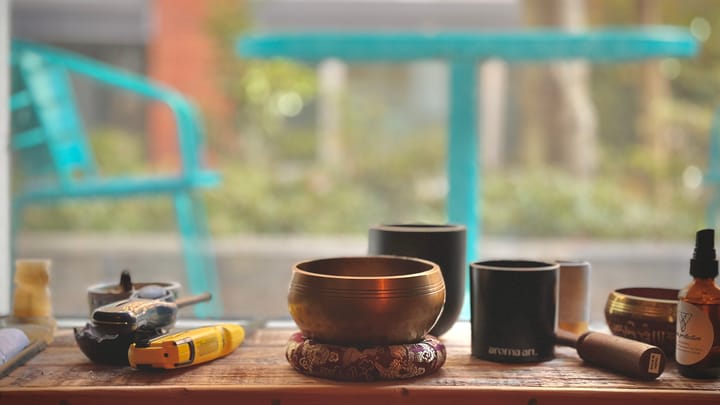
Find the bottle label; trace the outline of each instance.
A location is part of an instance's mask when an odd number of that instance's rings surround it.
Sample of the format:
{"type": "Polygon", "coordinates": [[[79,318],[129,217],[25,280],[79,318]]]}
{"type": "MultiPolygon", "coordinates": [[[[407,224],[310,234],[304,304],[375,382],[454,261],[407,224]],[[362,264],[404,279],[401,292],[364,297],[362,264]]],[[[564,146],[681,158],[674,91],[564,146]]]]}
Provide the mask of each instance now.
{"type": "Polygon", "coordinates": [[[691,365],[699,362],[707,356],[711,349],[714,338],[714,329],[708,315],[698,306],[679,300],[678,307],[676,329],[677,340],[676,343],[676,361],[682,365],[691,365]]]}
{"type": "Polygon", "coordinates": [[[661,353],[651,353],[649,357],[648,367],[647,372],[653,374],[657,374],[659,375],[661,371],[660,369],[662,364],[662,359],[663,357],[661,353]]]}

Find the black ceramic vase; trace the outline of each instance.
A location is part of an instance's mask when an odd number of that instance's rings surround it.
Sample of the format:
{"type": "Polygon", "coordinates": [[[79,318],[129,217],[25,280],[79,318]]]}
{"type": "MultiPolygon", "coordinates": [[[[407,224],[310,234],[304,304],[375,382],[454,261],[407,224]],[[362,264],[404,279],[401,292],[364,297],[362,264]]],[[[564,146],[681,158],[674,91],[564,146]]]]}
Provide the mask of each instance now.
{"type": "Polygon", "coordinates": [[[462,309],[465,294],[466,268],[466,229],[463,225],[445,224],[385,224],[370,227],[368,237],[368,254],[373,255],[390,255],[414,257],[429,260],[439,265],[444,279],[446,290],[446,302],[440,318],[429,333],[434,336],[440,336],[449,330],[456,321],[462,309]]]}

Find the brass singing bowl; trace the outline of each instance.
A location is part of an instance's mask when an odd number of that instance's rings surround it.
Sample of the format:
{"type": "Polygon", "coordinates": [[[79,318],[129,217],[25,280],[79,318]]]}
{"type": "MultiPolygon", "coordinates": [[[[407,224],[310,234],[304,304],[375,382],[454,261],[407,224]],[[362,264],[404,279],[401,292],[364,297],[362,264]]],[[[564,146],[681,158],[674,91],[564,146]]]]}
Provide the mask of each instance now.
{"type": "Polygon", "coordinates": [[[660,288],[622,288],[610,293],[606,302],[605,311],[606,322],[612,334],[644,342],[661,348],[667,357],[674,358],[676,337],[676,318],[678,289],[660,288]]]}
{"type": "Polygon", "coordinates": [[[445,287],[443,277],[437,264],[426,260],[396,256],[365,256],[330,258],[302,262],[294,265],[288,296],[289,312],[297,325],[306,337],[323,342],[346,345],[361,346],[400,344],[420,341],[433,327],[441,315],[445,300],[445,287]]]}

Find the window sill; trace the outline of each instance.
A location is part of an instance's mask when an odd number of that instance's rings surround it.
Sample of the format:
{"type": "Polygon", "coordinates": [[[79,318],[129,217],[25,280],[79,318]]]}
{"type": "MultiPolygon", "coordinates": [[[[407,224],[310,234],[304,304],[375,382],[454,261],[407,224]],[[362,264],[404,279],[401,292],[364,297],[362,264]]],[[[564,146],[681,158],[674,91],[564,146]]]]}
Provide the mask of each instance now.
{"type": "Polygon", "coordinates": [[[610,401],[635,404],[652,401],[653,405],[694,402],[720,403],[720,381],[687,380],[678,374],[674,364],[668,364],[665,372],[657,381],[649,382],[636,381],[613,373],[585,366],[571,347],[557,347],[555,360],[538,364],[498,364],[474,358],[470,355],[470,331],[468,322],[460,322],[442,338],[447,348],[447,361],[441,370],[430,376],[402,381],[367,383],[343,383],[304,376],[291,368],[284,357],[285,343],[294,330],[285,326],[264,328],[251,332],[239,349],[227,357],[196,367],[166,371],[140,371],[129,368],[97,365],[86,359],[76,346],[70,329],[60,329],[54,342],[47,349],[0,381],[0,396],[3,404],[20,403],[59,403],[146,404],[170,403],[178,405],[232,400],[241,403],[290,404],[319,403],[372,404],[389,403],[435,404],[439,402],[456,404],[499,403],[522,403],[535,404],[553,402],[590,404],[610,401]]]}

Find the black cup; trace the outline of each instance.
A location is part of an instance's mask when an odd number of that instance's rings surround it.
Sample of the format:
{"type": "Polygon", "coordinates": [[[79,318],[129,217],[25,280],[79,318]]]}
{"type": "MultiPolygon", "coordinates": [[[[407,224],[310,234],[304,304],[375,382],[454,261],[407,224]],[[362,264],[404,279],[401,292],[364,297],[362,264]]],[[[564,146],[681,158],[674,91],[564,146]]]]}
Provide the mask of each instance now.
{"type": "Polygon", "coordinates": [[[444,279],[446,290],[446,301],[441,315],[435,325],[429,333],[435,336],[440,336],[449,330],[456,321],[462,309],[465,294],[466,266],[466,229],[463,225],[445,224],[387,224],[374,226],[369,229],[368,246],[368,253],[372,255],[390,255],[414,257],[432,261],[439,266],[444,279]]]}
{"type": "Polygon", "coordinates": [[[470,268],[472,355],[483,359],[500,362],[537,362],[550,360],[554,357],[555,331],[557,320],[556,314],[558,287],[558,264],[535,261],[515,260],[497,260],[471,263],[470,268]]]}

